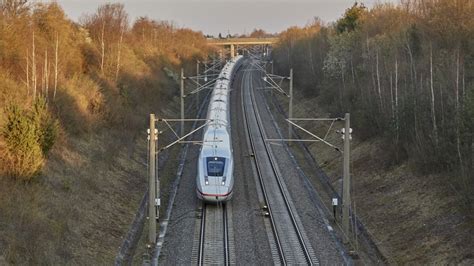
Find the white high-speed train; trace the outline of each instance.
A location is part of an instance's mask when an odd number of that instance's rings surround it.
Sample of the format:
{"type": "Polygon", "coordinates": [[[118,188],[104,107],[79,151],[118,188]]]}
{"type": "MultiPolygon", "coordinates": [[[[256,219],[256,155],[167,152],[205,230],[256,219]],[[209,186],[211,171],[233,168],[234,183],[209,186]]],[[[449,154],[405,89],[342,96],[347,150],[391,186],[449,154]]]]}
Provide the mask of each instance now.
{"type": "Polygon", "coordinates": [[[223,202],[231,199],[233,190],[234,179],[233,175],[234,165],[232,149],[230,122],[230,100],[229,98],[233,75],[241,65],[242,56],[237,56],[226,63],[219,75],[211,95],[207,115],[207,119],[212,120],[204,129],[203,142],[197,164],[197,197],[208,202],[223,202]]]}

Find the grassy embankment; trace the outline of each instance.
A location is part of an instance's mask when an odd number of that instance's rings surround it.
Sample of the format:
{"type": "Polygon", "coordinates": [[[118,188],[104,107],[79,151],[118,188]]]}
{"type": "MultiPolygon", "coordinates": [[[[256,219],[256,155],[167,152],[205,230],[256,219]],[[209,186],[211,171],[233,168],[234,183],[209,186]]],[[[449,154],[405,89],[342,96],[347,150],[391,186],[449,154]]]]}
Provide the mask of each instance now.
{"type": "Polygon", "coordinates": [[[113,260],[133,218],[146,186],[146,131],[149,112],[172,118],[177,112],[177,71],[183,64],[190,72],[196,59],[206,57],[205,41],[201,34],[185,29],[178,29],[167,23],[138,19],[131,28],[122,5],[106,5],[99,8],[96,13],[83,18],[80,24],[70,21],[58,5],[53,3],[2,7],[0,34],[0,74],[0,125],[3,129],[0,141],[0,150],[4,156],[1,164],[0,193],[0,264],[92,264],[107,264],[113,260]],[[57,132],[52,149],[40,156],[38,168],[31,171],[32,175],[21,175],[6,158],[21,158],[22,154],[15,153],[5,138],[8,120],[7,107],[13,104],[23,108],[25,115],[34,119],[35,115],[30,111],[35,100],[40,97],[47,99],[47,111],[58,123],[57,132]],[[55,83],[55,69],[58,69],[58,79],[55,83]]]}

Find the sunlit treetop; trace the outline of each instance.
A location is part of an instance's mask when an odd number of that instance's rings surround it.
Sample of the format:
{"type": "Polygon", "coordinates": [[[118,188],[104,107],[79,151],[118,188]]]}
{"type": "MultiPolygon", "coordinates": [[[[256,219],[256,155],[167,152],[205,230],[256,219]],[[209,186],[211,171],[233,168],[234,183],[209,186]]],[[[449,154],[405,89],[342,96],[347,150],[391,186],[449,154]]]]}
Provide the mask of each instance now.
{"type": "Polygon", "coordinates": [[[354,5],[346,10],[343,17],[339,19],[336,23],[336,29],[338,33],[349,32],[350,32],[356,29],[359,23],[361,18],[366,11],[366,8],[363,3],[362,5],[355,1],[354,5]]]}

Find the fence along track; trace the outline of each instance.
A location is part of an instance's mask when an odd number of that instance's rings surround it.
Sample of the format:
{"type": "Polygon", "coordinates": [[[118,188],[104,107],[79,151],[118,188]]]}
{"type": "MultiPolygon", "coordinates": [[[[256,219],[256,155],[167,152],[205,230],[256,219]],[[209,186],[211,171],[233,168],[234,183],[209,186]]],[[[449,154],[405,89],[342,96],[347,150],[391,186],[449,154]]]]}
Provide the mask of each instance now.
{"type": "MultiPolygon", "coordinates": [[[[256,163],[258,175],[263,193],[270,215],[273,233],[274,233],[282,264],[297,264],[306,263],[311,265],[319,263],[311,248],[306,243],[289,202],[289,198],[285,190],[283,182],[276,168],[276,164],[271,154],[269,147],[264,141],[265,135],[260,115],[256,109],[256,101],[253,92],[253,86],[250,78],[247,78],[242,84],[247,81],[253,112],[258,130],[258,136],[255,140],[251,133],[247,108],[244,102],[244,97],[245,93],[242,90],[242,102],[244,115],[253,153],[256,163]],[[263,141],[264,151],[270,163],[271,170],[275,178],[271,180],[264,180],[262,172],[256,154],[255,142],[260,140],[263,141]]],[[[252,74],[246,73],[247,77],[252,74]]]]}

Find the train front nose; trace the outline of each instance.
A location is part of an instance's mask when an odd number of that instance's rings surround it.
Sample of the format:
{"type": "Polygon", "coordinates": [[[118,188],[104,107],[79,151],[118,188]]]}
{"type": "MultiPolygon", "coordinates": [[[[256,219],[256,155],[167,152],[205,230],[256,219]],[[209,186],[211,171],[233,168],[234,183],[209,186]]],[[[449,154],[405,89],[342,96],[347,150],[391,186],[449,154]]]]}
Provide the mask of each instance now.
{"type": "Polygon", "coordinates": [[[209,157],[205,157],[203,161],[203,169],[204,174],[200,180],[201,184],[200,185],[199,197],[204,200],[210,202],[216,202],[225,201],[229,198],[230,194],[229,183],[227,179],[227,174],[229,166],[228,162],[228,158],[224,157],[213,156],[209,157]]]}
{"type": "Polygon", "coordinates": [[[222,181],[222,177],[209,177],[207,180],[207,185],[205,182],[202,186],[202,190],[198,192],[203,200],[210,202],[216,202],[225,201],[229,199],[231,195],[231,192],[229,186],[223,182],[222,181]]]}

